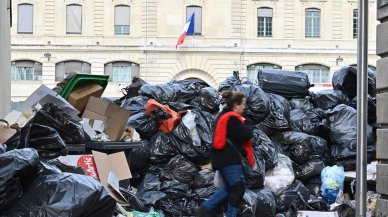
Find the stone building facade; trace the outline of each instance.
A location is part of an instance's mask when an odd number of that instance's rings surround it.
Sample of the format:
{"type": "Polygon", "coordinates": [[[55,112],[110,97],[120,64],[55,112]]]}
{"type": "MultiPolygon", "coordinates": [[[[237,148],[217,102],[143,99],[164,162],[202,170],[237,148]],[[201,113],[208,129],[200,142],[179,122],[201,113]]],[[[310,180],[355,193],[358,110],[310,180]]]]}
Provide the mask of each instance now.
{"type": "MultiPolygon", "coordinates": [[[[31,92],[42,84],[53,86],[67,73],[71,71],[111,76],[111,82],[104,94],[108,96],[121,96],[120,88],[128,84],[133,76],[138,76],[151,83],[167,82],[173,79],[182,79],[194,77],[204,80],[215,87],[235,70],[239,70],[242,75],[254,79],[256,70],[261,67],[271,67],[309,72],[310,80],[318,86],[330,85],[332,73],[342,66],[356,64],[356,44],[357,0],[158,0],[12,0],[14,25],[11,29],[12,51],[11,57],[12,101],[24,100],[31,92]],[[194,11],[195,17],[195,35],[187,36],[183,45],[176,48],[177,41],[188,18],[194,11]]],[[[376,0],[370,0],[370,17],[369,64],[374,67],[378,58],[376,54],[376,0]]]]}

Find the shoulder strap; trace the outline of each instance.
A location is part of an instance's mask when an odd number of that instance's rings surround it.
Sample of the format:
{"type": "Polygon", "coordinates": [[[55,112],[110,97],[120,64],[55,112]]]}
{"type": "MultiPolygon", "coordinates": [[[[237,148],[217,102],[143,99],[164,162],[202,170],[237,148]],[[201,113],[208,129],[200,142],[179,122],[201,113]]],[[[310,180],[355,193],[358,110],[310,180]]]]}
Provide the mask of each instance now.
{"type": "Polygon", "coordinates": [[[226,139],[227,143],[228,144],[236,151],[241,159],[244,159],[243,155],[241,153],[235,145],[228,139],[226,139]]]}

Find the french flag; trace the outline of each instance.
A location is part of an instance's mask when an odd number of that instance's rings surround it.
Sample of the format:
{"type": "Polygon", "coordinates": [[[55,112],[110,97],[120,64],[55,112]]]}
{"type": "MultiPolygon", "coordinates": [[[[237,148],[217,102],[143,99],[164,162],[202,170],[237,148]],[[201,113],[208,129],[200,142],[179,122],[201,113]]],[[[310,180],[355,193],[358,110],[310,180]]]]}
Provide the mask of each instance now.
{"type": "Polygon", "coordinates": [[[193,13],[188,21],[185,25],[184,30],[183,28],[183,32],[180,36],[177,43],[176,48],[176,50],[178,46],[182,44],[183,44],[183,43],[185,39],[186,35],[193,35],[194,33],[194,20],[195,16],[194,13],[193,13]]]}

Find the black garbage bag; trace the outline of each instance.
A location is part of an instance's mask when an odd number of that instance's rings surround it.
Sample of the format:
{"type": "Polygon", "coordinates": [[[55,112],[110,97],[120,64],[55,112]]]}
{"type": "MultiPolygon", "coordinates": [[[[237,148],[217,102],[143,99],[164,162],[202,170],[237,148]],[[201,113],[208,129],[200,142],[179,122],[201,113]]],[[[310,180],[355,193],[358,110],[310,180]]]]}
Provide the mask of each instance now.
{"type": "Polygon", "coordinates": [[[134,115],[129,118],[127,125],[135,129],[139,134],[142,139],[148,139],[155,135],[159,130],[159,125],[156,120],[152,118],[147,116],[145,112],[141,112],[139,113],[134,115]]]}
{"type": "Polygon", "coordinates": [[[265,165],[264,160],[259,158],[260,157],[255,156],[255,164],[252,168],[251,173],[247,176],[245,178],[245,183],[247,188],[250,189],[255,189],[260,188],[264,186],[265,172],[265,165]]]}
{"type": "Polygon", "coordinates": [[[307,203],[310,197],[310,193],[306,187],[299,180],[295,180],[291,187],[281,193],[281,194],[277,199],[277,211],[280,212],[285,212],[290,209],[290,207],[295,201],[297,206],[297,210],[306,210],[308,206],[308,204],[307,203]]]}
{"type": "Polygon", "coordinates": [[[174,81],[168,83],[155,85],[151,85],[147,84],[142,86],[139,92],[140,95],[145,96],[152,98],[156,100],[162,104],[166,104],[169,102],[174,102],[189,103],[194,97],[198,96],[202,88],[209,87],[209,85],[203,81],[196,79],[192,79],[188,80],[174,81]]]}
{"type": "Polygon", "coordinates": [[[181,183],[176,181],[163,181],[161,187],[161,191],[167,194],[167,197],[175,199],[183,198],[187,198],[191,196],[192,194],[188,184],[181,183]]]}
{"type": "MultiPolygon", "coordinates": [[[[252,120],[254,124],[257,124],[266,119],[270,112],[271,107],[270,106],[270,99],[268,95],[258,86],[257,85],[247,84],[244,84],[246,83],[234,86],[233,91],[239,91],[243,93],[244,93],[246,100],[246,107],[244,112],[244,116],[252,120]]],[[[273,110],[276,110],[277,106],[274,106],[273,110]]]]}
{"type": "MultiPolygon", "coordinates": [[[[336,158],[335,163],[340,166],[343,166],[345,171],[351,171],[356,169],[357,162],[356,159],[356,154],[355,150],[351,150],[338,148],[336,146],[332,146],[332,155],[336,158]],[[352,156],[344,158],[346,157],[340,158],[343,156],[352,156]],[[338,156],[337,155],[337,154],[343,154],[338,156]]],[[[376,152],[375,145],[368,145],[367,148],[367,162],[370,162],[376,159],[376,152]]]]}
{"type": "MultiPolygon", "coordinates": [[[[182,120],[173,131],[171,137],[173,145],[173,149],[175,150],[188,159],[192,161],[197,164],[205,164],[209,162],[210,146],[203,142],[202,141],[198,134],[198,129],[195,137],[191,136],[193,135],[190,131],[185,125],[182,120]]],[[[195,121],[190,123],[195,124],[195,121]]]]}
{"type": "Polygon", "coordinates": [[[306,181],[314,177],[315,176],[320,175],[322,170],[325,168],[325,165],[323,161],[319,159],[313,159],[311,160],[310,160],[306,163],[305,164],[296,166],[296,168],[294,168],[294,171],[297,179],[304,180],[306,181]]]}
{"type": "Polygon", "coordinates": [[[142,86],[148,83],[136,76],[134,78],[133,76],[132,82],[131,84],[122,90],[123,94],[126,96],[123,96],[127,99],[138,96],[139,95],[139,91],[142,86]]]}
{"type": "Polygon", "coordinates": [[[198,168],[191,162],[180,155],[177,155],[171,159],[167,165],[167,169],[162,175],[161,173],[161,178],[167,180],[172,180],[186,184],[192,184],[193,181],[195,176],[198,172],[198,168]]]}
{"type": "MultiPolygon", "coordinates": [[[[342,68],[333,73],[332,83],[335,89],[343,91],[348,97],[350,99],[354,99],[357,95],[357,69],[354,67],[348,66],[346,66],[342,68]]],[[[368,94],[375,98],[376,95],[376,73],[368,68],[368,94]]]]}
{"type": "Polygon", "coordinates": [[[91,177],[77,174],[66,173],[64,174],[40,175],[32,184],[21,199],[9,210],[5,214],[5,216],[38,216],[42,217],[63,216],[111,217],[116,207],[116,202],[109,194],[101,184],[91,177]]]}
{"type": "Polygon", "coordinates": [[[153,163],[158,164],[163,163],[167,163],[170,159],[178,154],[178,152],[175,148],[175,140],[173,139],[173,135],[160,132],[158,132],[151,138],[150,143],[151,150],[150,157],[150,162],[153,163]]]}
{"type": "Polygon", "coordinates": [[[329,122],[326,113],[321,109],[316,108],[318,109],[303,110],[305,109],[297,109],[291,110],[290,115],[290,127],[292,130],[302,132],[311,135],[320,136],[324,138],[327,138],[329,134],[329,122]]]}
{"type": "Polygon", "coordinates": [[[147,141],[143,141],[142,145],[139,147],[134,148],[130,150],[126,150],[125,153],[128,163],[130,167],[130,171],[134,174],[139,173],[145,170],[149,160],[150,156],[150,152],[151,150],[150,145],[147,141]]]}
{"type": "Polygon", "coordinates": [[[192,102],[190,104],[195,106],[201,108],[201,110],[212,113],[218,112],[220,110],[221,98],[216,89],[215,89],[211,87],[205,87],[207,88],[203,88],[200,92],[200,95],[196,98],[194,98],[192,102]]]}
{"type": "Polygon", "coordinates": [[[196,164],[202,165],[208,163],[209,161],[210,150],[212,145],[212,134],[214,122],[214,118],[211,114],[197,109],[194,109],[189,112],[183,117],[181,122],[174,128],[172,134],[173,134],[172,138],[174,146],[174,150],[176,150],[182,155],[196,164]]]}
{"type": "Polygon", "coordinates": [[[127,200],[129,205],[129,209],[132,210],[140,211],[144,212],[148,211],[146,208],[146,207],[139,199],[136,194],[137,193],[137,189],[134,188],[128,189],[121,188],[119,189],[121,193],[127,200]]]}
{"type": "Polygon", "coordinates": [[[25,194],[24,190],[27,189],[30,183],[36,177],[39,172],[39,158],[38,153],[33,149],[28,148],[22,149],[13,150],[0,154],[0,214],[6,211],[20,199],[25,194]]]}
{"type": "Polygon", "coordinates": [[[306,188],[310,191],[310,193],[316,197],[322,197],[320,190],[321,185],[321,181],[320,174],[316,176],[307,181],[304,181],[304,184],[306,188]]]}
{"type": "MultiPolygon", "coordinates": [[[[369,95],[368,96],[368,123],[373,124],[374,122],[375,124],[377,119],[376,116],[376,98],[369,95]]],[[[350,101],[349,106],[350,106],[355,109],[357,109],[357,96],[350,101]]]]}
{"type": "Polygon", "coordinates": [[[165,193],[161,192],[161,186],[162,184],[158,176],[151,174],[147,173],[149,174],[146,174],[143,180],[139,186],[137,190],[136,196],[143,204],[148,205],[155,205],[156,202],[161,199],[167,196],[166,195],[165,193]]]}
{"type": "Polygon", "coordinates": [[[217,189],[214,185],[210,185],[212,186],[201,188],[195,189],[194,192],[195,194],[193,196],[194,199],[200,202],[202,202],[207,199],[214,193],[218,190],[217,189]]]}
{"type": "Polygon", "coordinates": [[[160,103],[162,104],[166,104],[169,102],[174,102],[177,98],[177,93],[181,91],[181,88],[179,84],[175,84],[167,83],[165,84],[153,85],[147,84],[143,85],[139,91],[140,95],[152,98],[156,100],[160,103]]]}
{"type": "MultiPolygon", "coordinates": [[[[196,114],[195,121],[197,128],[198,133],[202,141],[206,146],[209,149],[212,145],[213,129],[215,128],[214,124],[215,117],[211,115],[211,114],[207,112],[195,109],[191,111],[196,114]]],[[[208,149],[203,149],[206,150],[208,149]]]]}
{"type": "Polygon", "coordinates": [[[154,109],[151,113],[151,118],[156,119],[154,120],[160,121],[172,118],[172,115],[166,112],[161,108],[158,108],[154,109]]]}
{"type": "Polygon", "coordinates": [[[270,128],[280,130],[289,128],[290,110],[290,108],[289,101],[285,98],[279,95],[273,94],[268,94],[270,101],[270,111],[268,116],[264,119],[263,124],[270,128]]]}
{"type": "Polygon", "coordinates": [[[310,210],[319,211],[326,211],[327,209],[327,204],[323,198],[316,197],[316,196],[312,194],[311,193],[310,198],[307,203],[310,210]]]}
{"type": "Polygon", "coordinates": [[[131,115],[134,115],[146,111],[146,105],[149,99],[148,97],[144,96],[137,96],[125,100],[122,104],[121,107],[131,112],[131,115]]]}
{"type": "Polygon", "coordinates": [[[274,195],[270,189],[266,188],[263,188],[259,189],[252,190],[257,196],[257,202],[256,217],[274,217],[276,214],[276,199],[274,195]]]}
{"type": "Polygon", "coordinates": [[[0,154],[2,154],[6,152],[7,150],[6,151],[6,146],[5,146],[2,144],[0,144],[0,154]]]}
{"type": "Polygon", "coordinates": [[[315,108],[313,104],[311,102],[311,98],[312,97],[308,96],[304,98],[294,98],[289,101],[290,103],[291,110],[296,109],[302,109],[309,110],[315,108]]]}
{"type": "Polygon", "coordinates": [[[281,147],[277,147],[267,136],[264,132],[259,129],[254,129],[253,134],[253,140],[254,144],[253,149],[257,157],[264,160],[265,164],[265,170],[269,170],[274,168],[278,162],[278,158],[279,148],[281,147]]]}
{"type": "Polygon", "coordinates": [[[45,159],[51,159],[56,158],[62,155],[67,155],[67,147],[57,131],[50,127],[45,126],[37,124],[30,124],[24,127],[10,138],[6,143],[8,150],[26,148],[30,147],[35,149],[38,151],[40,158],[45,159]]]}
{"type": "Polygon", "coordinates": [[[312,94],[312,101],[315,106],[324,110],[331,109],[332,109],[338,105],[343,104],[347,104],[349,101],[348,97],[341,91],[340,90],[336,90],[332,89],[334,90],[325,90],[313,93],[312,94]]]}
{"type": "Polygon", "coordinates": [[[229,91],[233,89],[235,85],[241,84],[241,80],[240,80],[238,71],[234,71],[233,74],[233,76],[229,77],[224,81],[220,83],[218,91],[219,92],[229,91]]]}
{"type": "Polygon", "coordinates": [[[243,201],[239,208],[239,212],[238,216],[241,217],[255,217],[256,215],[258,203],[257,196],[254,192],[250,190],[246,190],[243,199],[243,201]]]}
{"type": "Polygon", "coordinates": [[[306,163],[313,155],[321,156],[326,150],[327,145],[325,140],[321,138],[314,136],[308,135],[304,133],[292,131],[282,133],[282,143],[285,145],[284,150],[287,156],[288,156],[295,162],[299,165],[306,163]]]}
{"type": "Polygon", "coordinates": [[[332,210],[337,212],[339,217],[352,217],[356,216],[356,209],[355,205],[353,205],[350,201],[346,200],[344,200],[344,202],[340,205],[335,207],[335,208],[332,210]]]}
{"type": "Polygon", "coordinates": [[[58,159],[53,159],[55,160],[51,160],[44,162],[47,164],[51,166],[53,166],[57,168],[62,172],[72,173],[82,175],[87,175],[83,168],[81,167],[72,166],[61,163],[58,159]]]}
{"type": "Polygon", "coordinates": [[[265,92],[277,94],[289,99],[296,98],[304,98],[310,94],[309,89],[311,86],[307,74],[302,72],[288,71],[272,69],[261,69],[258,73],[258,81],[259,85],[265,92]]]}
{"type": "Polygon", "coordinates": [[[213,185],[214,177],[215,173],[212,170],[208,169],[204,169],[200,171],[195,175],[193,183],[193,187],[196,189],[201,188],[208,187],[213,185]]]}
{"type": "Polygon", "coordinates": [[[60,136],[66,144],[80,144],[87,141],[91,140],[88,135],[84,132],[82,124],[78,121],[74,119],[61,109],[56,106],[55,104],[51,103],[47,103],[37,112],[33,119],[31,123],[37,124],[50,127],[57,131],[60,136]]]}
{"type": "MultiPolygon", "coordinates": [[[[357,111],[353,108],[349,106],[343,105],[339,105],[329,112],[328,113],[330,124],[330,136],[332,143],[331,150],[332,156],[338,159],[343,159],[356,156],[357,129],[357,111]]],[[[368,134],[368,142],[374,142],[375,136],[372,127],[368,126],[369,131],[368,134]]]]}
{"type": "Polygon", "coordinates": [[[191,212],[191,211],[194,207],[198,207],[199,204],[195,201],[189,198],[179,198],[175,199],[173,198],[165,197],[157,202],[155,206],[159,212],[159,210],[167,217],[179,217],[190,216],[191,212]]]}
{"type": "Polygon", "coordinates": [[[169,102],[167,105],[173,110],[177,112],[179,112],[189,110],[195,109],[197,107],[188,104],[176,102],[169,102]]]}

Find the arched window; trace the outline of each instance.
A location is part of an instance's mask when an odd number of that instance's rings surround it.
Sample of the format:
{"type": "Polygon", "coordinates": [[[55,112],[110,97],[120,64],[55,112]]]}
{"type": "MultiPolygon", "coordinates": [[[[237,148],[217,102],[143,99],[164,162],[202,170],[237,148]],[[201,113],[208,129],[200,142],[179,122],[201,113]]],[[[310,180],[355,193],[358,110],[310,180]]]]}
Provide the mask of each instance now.
{"type": "Polygon", "coordinates": [[[308,76],[311,83],[315,84],[330,83],[330,68],[323,65],[315,64],[303,64],[305,65],[300,65],[295,68],[296,72],[297,71],[305,72],[308,76]]]}
{"type": "Polygon", "coordinates": [[[129,35],[130,33],[130,7],[125,5],[117,5],[119,6],[115,6],[115,18],[114,22],[115,22],[114,27],[115,35],[129,35]]]}
{"type": "Polygon", "coordinates": [[[257,63],[255,64],[249,65],[247,68],[247,76],[248,80],[252,81],[253,82],[257,80],[258,72],[259,69],[267,69],[265,68],[274,69],[282,69],[282,67],[278,65],[269,63],[257,63]]]}
{"type": "Polygon", "coordinates": [[[132,78],[135,76],[139,76],[139,71],[140,69],[138,64],[130,62],[124,61],[115,61],[117,62],[113,62],[105,64],[104,70],[104,74],[109,76],[109,80],[113,82],[120,83],[126,83],[131,82],[132,78]]]}
{"type": "Polygon", "coordinates": [[[91,64],[89,64],[89,63],[77,60],[69,60],[71,61],[66,61],[60,62],[56,64],[55,73],[55,75],[56,81],[60,81],[64,79],[69,73],[73,72],[83,74],[91,74],[91,64]]]}
{"type": "Polygon", "coordinates": [[[193,35],[201,35],[202,33],[202,7],[198,6],[188,6],[186,9],[186,20],[187,22],[194,13],[194,31],[193,35]]]}
{"type": "Polygon", "coordinates": [[[310,9],[306,9],[305,14],[305,37],[308,38],[319,38],[320,36],[320,27],[321,17],[321,13],[320,9],[312,8],[308,8],[310,9]]]}
{"type": "Polygon", "coordinates": [[[257,13],[258,17],[258,31],[257,36],[260,37],[272,37],[272,26],[273,10],[272,8],[264,7],[260,8],[259,7],[257,13]]]}
{"type": "Polygon", "coordinates": [[[66,33],[69,34],[81,34],[82,32],[82,5],[72,4],[71,5],[67,5],[66,12],[66,33]]]}
{"type": "Polygon", "coordinates": [[[33,32],[33,5],[31,4],[19,4],[18,7],[18,19],[17,30],[18,34],[32,34],[33,32]]]}
{"type": "Polygon", "coordinates": [[[42,79],[42,65],[41,63],[29,60],[17,60],[19,61],[15,61],[11,62],[11,79],[15,81],[41,81],[42,79]]]}

